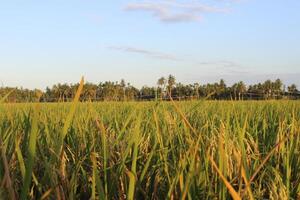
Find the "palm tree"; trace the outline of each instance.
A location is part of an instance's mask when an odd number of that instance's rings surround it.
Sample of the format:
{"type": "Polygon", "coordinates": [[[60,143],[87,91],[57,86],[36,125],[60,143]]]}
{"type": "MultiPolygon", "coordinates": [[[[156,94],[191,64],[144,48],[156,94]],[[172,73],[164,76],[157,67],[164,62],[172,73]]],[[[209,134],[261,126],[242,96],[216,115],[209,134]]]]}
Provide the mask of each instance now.
{"type": "Polygon", "coordinates": [[[194,83],[193,87],[195,91],[195,94],[197,98],[198,100],[200,96],[199,92],[199,88],[201,86],[197,83],[194,83]]]}
{"type": "Polygon", "coordinates": [[[277,98],[279,98],[281,93],[282,93],[283,84],[281,80],[280,79],[276,79],[274,83],[274,89],[276,93],[277,98]]]}
{"type": "Polygon", "coordinates": [[[268,80],[263,83],[264,93],[266,96],[265,98],[268,99],[270,99],[273,93],[272,82],[271,80],[268,80]]]}
{"type": "Polygon", "coordinates": [[[243,100],[243,95],[246,91],[246,86],[243,81],[239,81],[241,82],[238,82],[237,86],[237,90],[239,98],[240,101],[241,99],[241,95],[243,100]]]}
{"type": "Polygon", "coordinates": [[[168,85],[169,95],[172,96],[172,89],[176,82],[176,80],[174,76],[170,74],[168,78],[168,85]]]}
{"type": "Polygon", "coordinates": [[[54,95],[53,96],[55,100],[53,101],[58,101],[59,103],[61,95],[60,92],[60,88],[59,83],[58,85],[54,85],[52,89],[54,95]]]}
{"type": "Polygon", "coordinates": [[[159,78],[157,82],[158,88],[160,88],[161,94],[161,100],[163,97],[163,93],[166,82],[166,79],[164,77],[160,77],[162,78],[159,78]]]}
{"type": "Polygon", "coordinates": [[[122,79],[120,83],[121,88],[123,93],[123,101],[126,101],[126,83],[124,79],[122,79]]]}

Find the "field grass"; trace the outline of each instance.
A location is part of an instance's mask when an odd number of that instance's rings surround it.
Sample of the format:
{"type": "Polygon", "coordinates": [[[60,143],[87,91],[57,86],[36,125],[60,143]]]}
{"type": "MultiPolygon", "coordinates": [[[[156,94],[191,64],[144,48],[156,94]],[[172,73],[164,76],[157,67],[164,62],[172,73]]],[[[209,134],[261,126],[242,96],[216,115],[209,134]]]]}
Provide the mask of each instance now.
{"type": "Polygon", "coordinates": [[[202,199],[296,199],[300,194],[300,159],[299,155],[300,145],[299,141],[300,121],[300,101],[252,101],[242,102],[220,101],[191,101],[189,102],[120,102],[84,103],[30,104],[0,104],[0,137],[1,141],[0,190],[0,199],[22,198],[35,199],[202,199]]]}

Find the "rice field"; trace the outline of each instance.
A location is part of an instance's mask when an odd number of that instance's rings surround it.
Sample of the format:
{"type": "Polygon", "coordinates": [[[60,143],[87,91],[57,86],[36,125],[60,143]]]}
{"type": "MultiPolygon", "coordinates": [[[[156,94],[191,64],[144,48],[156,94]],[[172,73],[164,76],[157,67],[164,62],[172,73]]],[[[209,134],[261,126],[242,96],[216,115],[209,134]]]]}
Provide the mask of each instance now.
{"type": "Polygon", "coordinates": [[[0,199],[296,199],[300,197],[300,159],[299,155],[300,145],[299,141],[300,121],[300,102],[296,101],[198,101],[176,102],[123,102],[79,103],[75,99],[74,103],[33,104],[0,104],[0,147],[1,154],[0,177],[0,199]]]}

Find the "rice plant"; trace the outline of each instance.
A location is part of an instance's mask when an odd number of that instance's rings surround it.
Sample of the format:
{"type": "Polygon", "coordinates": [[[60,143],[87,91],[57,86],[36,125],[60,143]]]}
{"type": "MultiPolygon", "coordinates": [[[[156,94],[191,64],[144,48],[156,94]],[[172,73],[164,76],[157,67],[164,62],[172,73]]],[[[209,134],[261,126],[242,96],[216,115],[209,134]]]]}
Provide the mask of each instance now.
{"type": "Polygon", "coordinates": [[[247,101],[243,102],[221,101],[151,102],[123,102],[81,103],[76,100],[72,103],[33,104],[0,104],[0,148],[1,154],[0,177],[0,199],[7,199],[296,199],[300,197],[300,160],[299,156],[300,102],[296,101],[247,101]]]}

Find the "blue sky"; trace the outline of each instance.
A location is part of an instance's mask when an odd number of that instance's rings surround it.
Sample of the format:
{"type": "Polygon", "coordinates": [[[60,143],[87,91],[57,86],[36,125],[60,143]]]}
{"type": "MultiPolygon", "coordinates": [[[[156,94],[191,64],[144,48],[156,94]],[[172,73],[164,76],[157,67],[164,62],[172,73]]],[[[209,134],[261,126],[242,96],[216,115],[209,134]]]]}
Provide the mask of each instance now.
{"type": "Polygon", "coordinates": [[[247,83],[252,83],[270,78],[282,78],[286,84],[295,83],[300,87],[300,0],[153,0],[149,1],[119,0],[112,1],[88,0],[51,0],[46,1],[20,0],[11,0],[0,2],[0,83],[6,86],[23,86],[29,88],[44,88],[58,82],[77,82],[83,74],[89,82],[98,82],[108,80],[116,81],[123,78],[138,87],[145,85],[155,85],[157,79],[161,76],[171,74],[175,75],[178,81],[185,83],[199,82],[203,83],[215,81],[223,77],[228,84],[238,80],[243,80],[247,83]]]}

